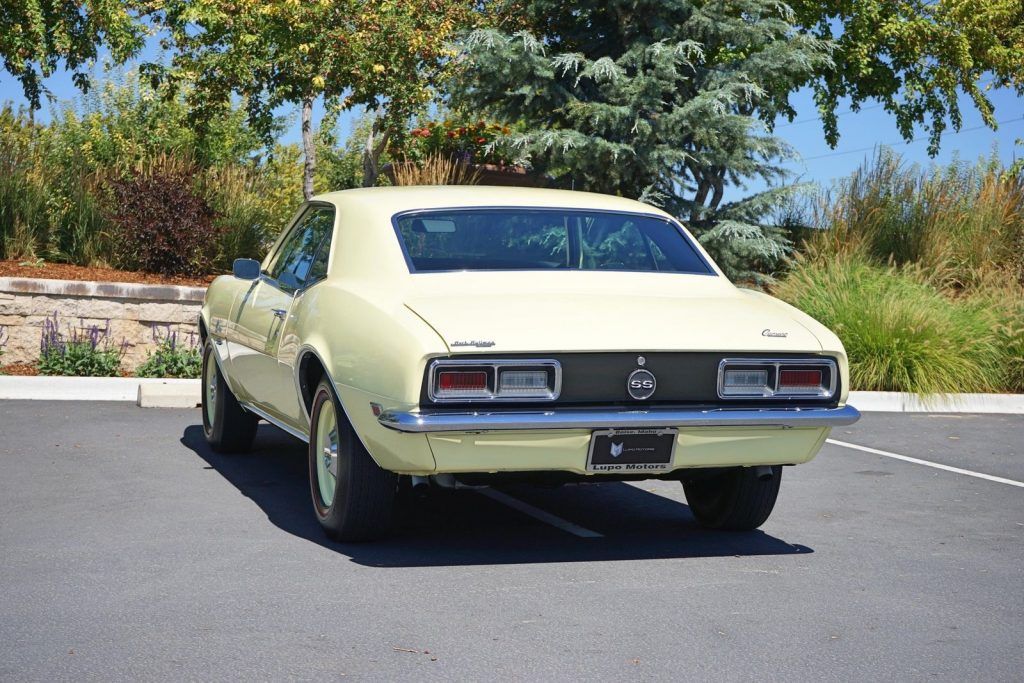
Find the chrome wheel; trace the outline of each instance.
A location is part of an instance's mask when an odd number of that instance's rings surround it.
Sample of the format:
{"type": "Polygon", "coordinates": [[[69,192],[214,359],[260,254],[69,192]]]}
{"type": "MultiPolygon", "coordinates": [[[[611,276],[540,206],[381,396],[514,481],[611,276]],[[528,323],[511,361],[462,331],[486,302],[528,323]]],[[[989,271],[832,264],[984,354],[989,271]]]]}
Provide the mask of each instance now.
{"type": "Polygon", "coordinates": [[[339,438],[337,420],[334,406],[332,400],[327,400],[320,406],[316,432],[316,448],[315,455],[318,487],[323,507],[330,507],[334,500],[338,474],[339,438]]]}
{"type": "Polygon", "coordinates": [[[207,422],[210,426],[214,424],[215,416],[215,409],[217,394],[218,376],[218,370],[216,360],[212,358],[212,353],[207,358],[205,390],[205,407],[207,422]]]}

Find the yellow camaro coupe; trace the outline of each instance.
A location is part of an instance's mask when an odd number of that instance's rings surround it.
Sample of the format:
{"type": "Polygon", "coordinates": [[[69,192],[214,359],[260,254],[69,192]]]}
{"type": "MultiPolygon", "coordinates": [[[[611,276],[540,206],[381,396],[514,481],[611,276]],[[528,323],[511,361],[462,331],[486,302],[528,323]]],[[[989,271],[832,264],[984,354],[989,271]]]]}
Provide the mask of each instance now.
{"type": "Polygon", "coordinates": [[[550,484],[655,478],[680,481],[695,519],[709,528],[750,530],[766,521],[777,499],[783,466],[807,462],[817,454],[833,426],[853,424],[860,415],[847,401],[848,362],[840,339],[812,318],[762,293],[734,287],[680,222],[657,208],[623,198],[568,191],[452,186],[360,189],[326,194],[307,201],[262,262],[241,258],[209,287],[199,320],[203,344],[203,421],[207,440],[218,451],[248,451],[261,418],[307,442],[313,511],[330,537],[347,541],[371,539],[387,532],[399,481],[448,487],[522,481],[550,484]]]}

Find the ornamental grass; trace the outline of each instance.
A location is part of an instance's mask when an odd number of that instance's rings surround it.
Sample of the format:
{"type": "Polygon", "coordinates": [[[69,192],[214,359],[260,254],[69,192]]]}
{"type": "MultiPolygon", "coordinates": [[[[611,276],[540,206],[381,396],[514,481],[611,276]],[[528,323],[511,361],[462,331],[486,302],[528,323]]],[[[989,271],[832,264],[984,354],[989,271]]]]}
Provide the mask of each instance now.
{"type": "Polygon", "coordinates": [[[773,293],[819,319],[842,339],[850,359],[852,389],[924,393],[953,392],[1024,392],[1024,179],[987,160],[972,165],[961,163],[925,170],[904,164],[897,155],[884,151],[817,199],[812,223],[818,228],[806,239],[787,276],[773,287],[773,293]]]}

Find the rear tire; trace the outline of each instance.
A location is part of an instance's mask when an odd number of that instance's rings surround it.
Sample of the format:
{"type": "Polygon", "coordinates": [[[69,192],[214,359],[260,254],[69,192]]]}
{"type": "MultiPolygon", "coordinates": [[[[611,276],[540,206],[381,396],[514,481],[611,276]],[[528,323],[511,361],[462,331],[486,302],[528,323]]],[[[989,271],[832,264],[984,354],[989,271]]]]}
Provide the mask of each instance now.
{"type": "Polygon", "coordinates": [[[318,520],[330,538],[344,543],[373,540],[385,536],[390,529],[398,481],[398,476],[379,467],[365,449],[346,417],[329,383],[323,379],[317,388],[311,413],[310,437],[308,453],[310,487],[314,510],[318,520]]]}
{"type": "Polygon", "coordinates": [[[720,530],[748,531],[758,528],[768,519],[776,502],[781,482],[782,466],[771,466],[772,477],[764,481],[756,477],[756,468],[750,467],[731,468],[715,476],[683,483],[684,492],[689,506],[694,516],[701,525],[707,528],[720,530]]]}
{"type": "Polygon", "coordinates": [[[214,353],[213,341],[208,339],[204,346],[202,361],[202,409],[204,436],[214,451],[224,453],[250,452],[255,437],[259,418],[255,415],[244,410],[228,387],[220,372],[214,353]]]}

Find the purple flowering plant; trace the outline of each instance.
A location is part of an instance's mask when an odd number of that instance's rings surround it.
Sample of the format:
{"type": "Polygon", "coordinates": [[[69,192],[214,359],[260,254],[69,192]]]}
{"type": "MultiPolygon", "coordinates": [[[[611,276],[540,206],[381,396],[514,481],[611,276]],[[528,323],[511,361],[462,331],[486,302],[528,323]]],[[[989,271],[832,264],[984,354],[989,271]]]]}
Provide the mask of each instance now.
{"type": "Polygon", "coordinates": [[[115,346],[110,335],[110,320],[102,327],[96,324],[87,325],[83,319],[79,319],[79,326],[66,325],[67,333],[62,332],[58,313],[54,312],[52,316],[44,319],[41,335],[39,360],[37,366],[40,374],[70,376],[117,376],[128,345],[126,340],[115,346]]]}
{"type": "Polygon", "coordinates": [[[201,372],[201,354],[196,333],[193,329],[181,336],[178,330],[172,330],[170,325],[156,325],[151,328],[153,340],[157,348],[148,354],[147,358],[139,367],[135,373],[140,377],[177,378],[198,378],[201,372]]]}

